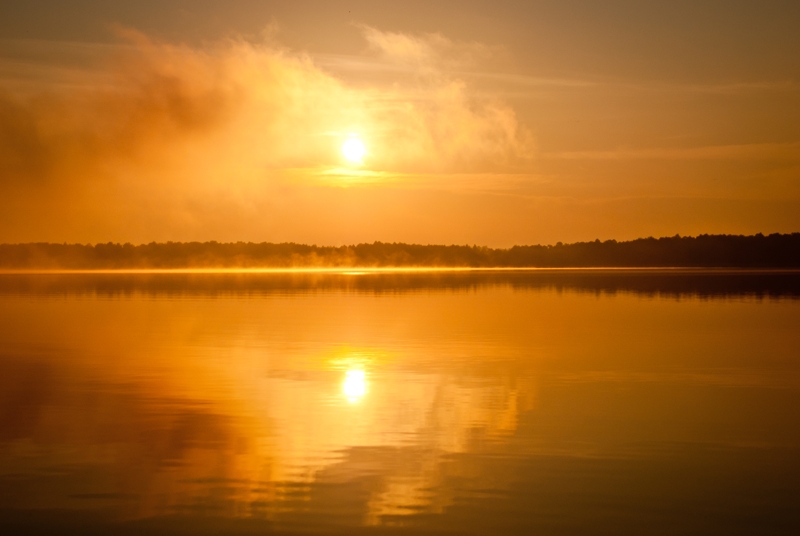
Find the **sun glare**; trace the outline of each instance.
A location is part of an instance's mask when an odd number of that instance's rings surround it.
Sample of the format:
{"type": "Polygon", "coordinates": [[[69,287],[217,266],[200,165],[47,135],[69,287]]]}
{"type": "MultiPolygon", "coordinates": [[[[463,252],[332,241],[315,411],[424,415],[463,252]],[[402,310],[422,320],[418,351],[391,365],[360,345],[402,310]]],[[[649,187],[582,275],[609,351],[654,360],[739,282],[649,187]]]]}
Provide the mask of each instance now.
{"type": "Polygon", "coordinates": [[[356,403],[366,394],[367,388],[366,375],[363,370],[347,370],[342,386],[343,393],[350,403],[356,403]]]}
{"type": "Polygon", "coordinates": [[[342,153],[349,163],[357,164],[361,164],[366,152],[366,148],[363,142],[359,138],[351,137],[344,142],[341,148],[342,153]]]}

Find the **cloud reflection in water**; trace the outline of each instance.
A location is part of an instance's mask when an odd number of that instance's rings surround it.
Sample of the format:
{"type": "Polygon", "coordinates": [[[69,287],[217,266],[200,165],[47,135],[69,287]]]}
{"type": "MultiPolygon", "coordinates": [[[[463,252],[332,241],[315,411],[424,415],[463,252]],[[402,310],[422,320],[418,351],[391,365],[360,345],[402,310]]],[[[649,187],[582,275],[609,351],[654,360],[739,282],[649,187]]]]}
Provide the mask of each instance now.
{"type": "MultiPolygon", "coordinates": [[[[671,298],[488,284],[459,288],[408,289],[402,293],[326,288],[249,295],[242,292],[124,293],[0,292],[0,506],[17,511],[78,512],[130,523],[179,515],[187,519],[249,519],[299,531],[371,525],[406,525],[495,534],[504,523],[533,529],[546,522],[591,529],[598,505],[613,504],[622,517],[644,511],[648,501],[677,505],[683,521],[712,507],[734,519],[734,513],[754,511],[750,499],[758,490],[797,489],[799,436],[792,420],[799,406],[800,376],[787,350],[800,347],[798,301],[696,297],[671,298]]],[[[774,495],[768,514],[782,516],[790,495],[774,495]]]]}

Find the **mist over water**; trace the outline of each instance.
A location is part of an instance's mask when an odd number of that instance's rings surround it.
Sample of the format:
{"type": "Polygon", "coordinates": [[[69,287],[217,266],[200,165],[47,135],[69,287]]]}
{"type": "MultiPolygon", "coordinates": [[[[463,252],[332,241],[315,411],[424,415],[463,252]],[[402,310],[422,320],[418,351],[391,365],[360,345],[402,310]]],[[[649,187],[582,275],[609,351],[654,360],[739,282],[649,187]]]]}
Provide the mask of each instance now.
{"type": "Polygon", "coordinates": [[[0,525],[17,530],[75,529],[85,533],[267,533],[676,534],[794,533],[800,526],[800,329],[800,274],[735,271],[542,271],[526,272],[273,274],[116,274],[0,275],[0,525]]]}

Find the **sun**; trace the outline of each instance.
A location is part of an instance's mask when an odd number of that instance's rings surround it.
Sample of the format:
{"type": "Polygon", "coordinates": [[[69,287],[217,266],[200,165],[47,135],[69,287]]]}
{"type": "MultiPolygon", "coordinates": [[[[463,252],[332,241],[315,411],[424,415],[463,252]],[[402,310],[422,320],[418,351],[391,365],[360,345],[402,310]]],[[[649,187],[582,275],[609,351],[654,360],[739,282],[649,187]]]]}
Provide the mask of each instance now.
{"type": "Polygon", "coordinates": [[[341,148],[342,153],[348,162],[355,164],[361,164],[366,153],[366,148],[363,142],[358,137],[351,137],[344,142],[341,148]]]}

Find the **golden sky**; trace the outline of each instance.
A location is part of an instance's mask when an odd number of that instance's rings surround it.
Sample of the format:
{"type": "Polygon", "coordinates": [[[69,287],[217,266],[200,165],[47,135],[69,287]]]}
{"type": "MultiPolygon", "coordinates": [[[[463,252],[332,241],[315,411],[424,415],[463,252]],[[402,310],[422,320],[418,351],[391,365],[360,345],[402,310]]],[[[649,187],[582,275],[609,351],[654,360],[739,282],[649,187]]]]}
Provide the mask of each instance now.
{"type": "Polygon", "coordinates": [[[429,243],[478,243],[492,246],[679,234],[782,232],[800,231],[800,4],[793,2],[606,2],[524,1],[392,2],[144,1],[36,1],[0,4],[0,241],[147,242],[154,240],[289,241],[334,245],[378,240],[429,243]]]}

